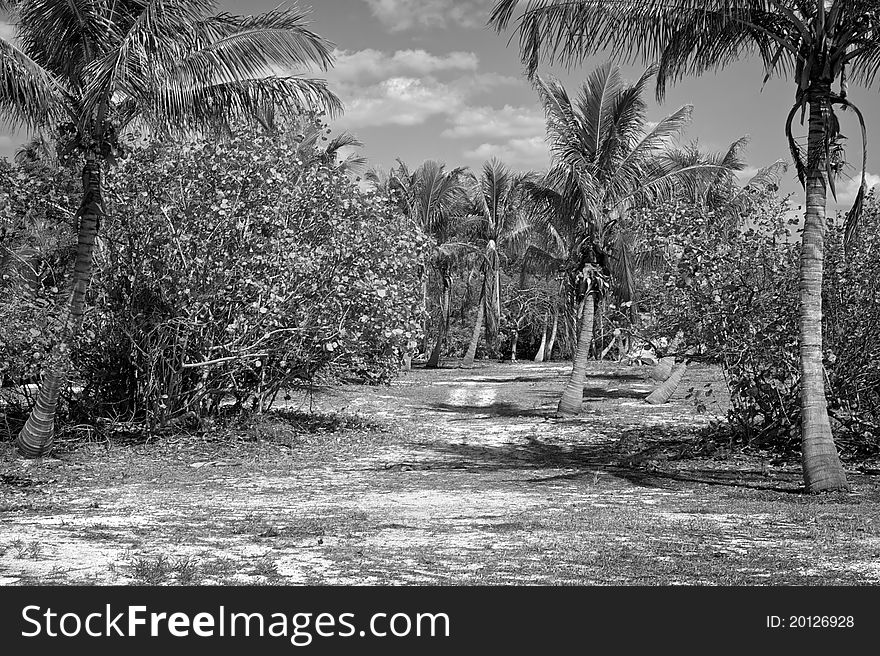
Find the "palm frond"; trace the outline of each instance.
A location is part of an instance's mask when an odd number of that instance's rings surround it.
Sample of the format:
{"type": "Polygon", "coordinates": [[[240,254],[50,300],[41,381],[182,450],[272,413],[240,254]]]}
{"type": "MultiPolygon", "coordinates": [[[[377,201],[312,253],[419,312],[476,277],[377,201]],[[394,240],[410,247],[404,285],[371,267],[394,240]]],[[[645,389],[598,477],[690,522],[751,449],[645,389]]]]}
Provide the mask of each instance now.
{"type": "Polygon", "coordinates": [[[301,14],[290,11],[278,11],[255,17],[239,17],[226,14],[205,17],[206,10],[214,5],[196,0],[153,0],[146,3],[128,25],[116,25],[121,32],[118,45],[86,67],[88,82],[83,90],[82,111],[88,116],[120,98],[148,99],[150,112],[167,125],[186,115],[190,123],[203,123],[203,116],[217,114],[217,108],[205,106],[206,101],[217,101],[225,93],[229,98],[238,100],[233,109],[270,102],[284,109],[325,111],[334,114],[341,112],[341,103],[322,80],[311,80],[292,71],[310,64],[325,68],[330,64],[330,44],[306,28],[301,14]],[[259,88],[260,103],[230,91],[248,89],[252,97],[259,88]],[[285,90],[291,96],[283,100],[285,90]]]}
{"type": "MultiPolygon", "coordinates": [[[[662,120],[644,135],[642,139],[631,148],[619,162],[609,176],[604,194],[604,204],[619,205],[622,199],[629,198],[649,181],[646,177],[645,163],[670,143],[690,121],[693,109],[691,105],[686,105],[662,120]]],[[[667,171],[660,168],[660,175],[666,175],[667,171]]]]}
{"type": "Polygon", "coordinates": [[[557,0],[500,0],[494,7],[489,23],[499,32],[506,30],[515,20],[521,56],[529,74],[533,75],[541,61],[569,66],[601,51],[615,59],[646,64],[660,61],[657,79],[658,96],[662,98],[667,82],[717,69],[753,53],[760,55],[768,71],[779,65],[791,66],[798,54],[796,46],[788,39],[791,22],[783,15],[772,12],[767,3],[744,0],[557,0]],[[785,54],[776,56],[781,45],[785,54]]]}
{"type": "Polygon", "coordinates": [[[322,108],[333,116],[341,110],[338,98],[328,89],[325,81],[298,77],[267,77],[257,79],[206,85],[197,91],[189,91],[183,98],[170,83],[146,99],[145,118],[158,132],[166,134],[179,134],[208,129],[227,131],[238,121],[265,114],[270,108],[279,113],[295,115],[314,111],[322,108]]]}
{"type": "Polygon", "coordinates": [[[64,109],[68,104],[68,94],[62,85],[55,77],[13,44],[0,37],[0,113],[6,124],[13,128],[21,126],[34,129],[50,125],[64,115],[64,109]]]}

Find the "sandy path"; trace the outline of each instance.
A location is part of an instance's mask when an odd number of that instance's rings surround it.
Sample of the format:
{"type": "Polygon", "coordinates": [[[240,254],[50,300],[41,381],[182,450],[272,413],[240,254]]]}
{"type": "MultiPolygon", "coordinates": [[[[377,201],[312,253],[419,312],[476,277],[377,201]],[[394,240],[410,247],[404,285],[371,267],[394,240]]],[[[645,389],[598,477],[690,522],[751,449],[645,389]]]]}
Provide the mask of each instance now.
{"type": "MultiPolygon", "coordinates": [[[[818,543],[805,518],[822,516],[791,501],[799,477],[781,469],[774,480],[750,477],[742,494],[706,468],[679,481],[675,453],[696,430],[724,411],[723,403],[710,404],[709,412],[698,412],[686,393],[691,386],[724,387],[712,370],[693,371],[673,403],[656,409],[641,401],[649,388],[642,368],[594,367],[585,392],[585,413],[577,419],[556,420],[552,415],[568,369],[564,364],[536,365],[530,363],[411,373],[389,388],[348,387],[289,402],[294,407],[310,404],[317,410],[355,412],[382,422],[391,432],[365,431],[305,438],[291,446],[266,440],[232,449],[210,442],[195,448],[186,440],[149,445],[84,448],[58,459],[30,463],[3,451],[0,505],[0,584],[91,581],[103,584],[154,583],[342,583],[593,583],[710,582],[729,573],[731,559],[751,562],[757,553],[791,558],[790,577],[851,577],[872,581],[870,550],[880,543],[871,522],[856,556],[818,543]],[[807,563],[817,548],[824,555],[818,569],[807,563]],[[732,495],[737,505],[727,513],[721,503],[732,495]],[[663,450],[651,450],[654,440],[665,440],[663,450]],[[691,564],[679,574],[681,559],[691,564]]],[[[759,582],[774,573],[758,564],[733,582],[759,582]]]]}

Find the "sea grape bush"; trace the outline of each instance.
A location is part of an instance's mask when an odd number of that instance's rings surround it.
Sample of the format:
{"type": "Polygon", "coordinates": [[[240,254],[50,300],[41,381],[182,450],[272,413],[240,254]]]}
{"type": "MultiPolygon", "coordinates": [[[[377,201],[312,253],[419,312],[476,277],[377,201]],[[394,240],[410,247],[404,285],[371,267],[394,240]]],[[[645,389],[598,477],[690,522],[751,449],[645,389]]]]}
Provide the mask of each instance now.
{"type": "MultiPolygon", "coordinates": [[[[682,332],[687,356],[722,364],[733,405],[727,416],[734,435],[742,444],[786,452],[799,451],[798,281],[800,246],[792,234],[799,214],[785,200],[769,195],[756,204],[746,224],[737,226],[697,206],[671,205],[653,209],[645,218],[652,228],[650,242],[656,253],[662,253],[666,264],[645,279],[644,306],[650,318],[646,330],[655,340],[682,332]]],[[[840,221],[829,221],[826,240],[826,279],[824,287],[824,346],[828,401],[835,437],[845,457],[877,451],[879,432],[875,433],[880,405],[880,343],[869,327],[880,322],[880,310],[871,281],[876,280],[880,222],[875,201],[867,209],[860,246],[847,261],[842,250],[840,221]]]]}
{"type": "Polygon", "coordinates": [[[0,318],[0,381],[8,385],[18,385],[38,379],[43,361],[60,328],[62,316],[59,303],[69,291],[64,272],[72,265],[75,242],[74,222],[78,181],[67,168],[29,167],[14,166],[0,159],[0,318]]]}
{"type": "Polygon", "coordinates": [[[312,380],[319,372],[344,375],[368,382],[386,381],[396,373],[407,347],[418,338],[421,323],[420,274],[428,244],[380,195],[363,192],[326,160],[293,160],[283,140],[272,135],[243,132],[224,142],[197,141],[184,145],[157,144],[133,151],[112,174],[106,191],[110,215],[93,285],[95,309],[76,359],[87,383],[85,396],[92,405],[118,416],[144,416],[160,424],[189,413],[216,414],[224,398],[265,410],[286,388],[312,380]]]}

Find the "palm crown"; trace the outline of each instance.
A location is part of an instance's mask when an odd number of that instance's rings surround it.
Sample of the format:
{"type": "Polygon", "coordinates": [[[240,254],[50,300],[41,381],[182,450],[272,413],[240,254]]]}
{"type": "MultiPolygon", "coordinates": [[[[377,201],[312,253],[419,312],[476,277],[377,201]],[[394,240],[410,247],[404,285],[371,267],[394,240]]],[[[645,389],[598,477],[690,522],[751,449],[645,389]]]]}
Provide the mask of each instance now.
{"type": "Polygon", "coordinates": [[[323,82],[292,73],[276,74],[312,66],[325,68],[331,63],[330,44],[306,28],[305,15],[295,10],[277,10],[254,18],[212,13],[217,3],[208,0],[23,0],[5,3],[17,18],[15,43],[0,38],[0,107],[8,123],[43,129],[65,128],[78,147],[106,152],[114,147],[118,133],[138,121],[161,133],[179,133],[209,127],[227,127],[236,120],[271,110],[322,110],[334,113],[342,107],[323,82]]]}
{"type": "MultiPolygon", "coordinates": [[[[861,112],[846,98],[849,81],[872,86],[880,69],[880,4],[875,0],[609,0],[500,0],[495,6],[489,22],[500,31],[510,26],[518,7],[523,6],[518,22],[522,59],[530,76],[534,75],[541,59],[570,64],[596,52],[605,52],[614,58],[658,63],[656,91],[659,100],[663,98],[667,85],[690,75],[717,70],[748,55],[759,56],[766,70],[765,82],[773,75],[792,76],[796,83],[795,103],[787,119],[786,131],[799,180],[805,185],[808,166],[806,155],[792,136],[791,124],[799,110],[802,118],[812,93],[828,94],[827,126],[823,162],[831,192],[836,196],[834,181],[841,168],[840,128],[832,107],[836,104],[853,109],[860,120],[864,144],[865,126],[861,112]],[[829,93],[832,83],[839,82],[839,93],[829,93]]],[[[863,147],[861,187],[847,220],[846,244],[853,242],[866,190],[866,153],[863,147]]]]}

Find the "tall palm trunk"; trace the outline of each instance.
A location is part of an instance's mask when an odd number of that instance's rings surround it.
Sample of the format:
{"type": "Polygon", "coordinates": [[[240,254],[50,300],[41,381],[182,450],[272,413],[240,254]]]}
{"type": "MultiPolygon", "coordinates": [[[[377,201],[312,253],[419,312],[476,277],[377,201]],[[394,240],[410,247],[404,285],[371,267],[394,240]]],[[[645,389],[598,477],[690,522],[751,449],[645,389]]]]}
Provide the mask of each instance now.
{"type": "Polygon", "coordinates": [[[582,411],[583,399],[583,392],[586,376],[586,371],[591,349],[596,300],[594,294],[588,289],[584,300],[579,334],[570,377],[559,403],[557,413],[559,415],[567,415],[578,414],[582,411]]]}
{"type": "Polygon", "coordinates": [[[832,436],[825,397],[822,343],[822,293],[826,196],[825,161],[826,118],[830,110],[829,103],[830,85],[814,90],[810,103],[806,195],[806,214],[803,232],[799,282],[800,300],[799,317],[800,337],[802,463],[805,483],[809,492],[818,492],[848,489],[848,484],[832,436]]]}
{"type": "Polygon", "coordinates": [[[441,306],[440,319],[436,342],[430,357],[426,364],[426,368],[435,368],[439,367],[446,330],[448,325],[450,304],[451,285],[446,271],[441,271],[441,283],[442,287],[441,296],[441,306]]]}
{"type": "Polygon", "coordinates": [[[480,296],[475,324],[473,330],[470,342],[466,353],[460,365],[462,368],[469,368],[473,367],[475,358],[476,351],[479,341],[481,331],[483,327],[485,312],[485,283],[483,288],[484,292],[480,296]]]}
{"type": "Polygon", "coordinates": [[[429,317],[428,312],[428,278],[427,271],[424,271],[422,277],[422,303],[421,307],[423,315],[422,323],[421,352],[426,353],[428,349],[428,321],[429,317]]]}
{"type": "Polygon", "coordinates": [[[517,359],[518,347],[518,342],[520,326],[520,318],[515,323],[511,341],[511,361],[516,363],[517,359]]]}
{"type": "Polygon", "coordinates": [[[54,437],[54,422],[59,396],[67,381],[71,345],[75,340],[82,326],[86,291],[91,279],[92,261],[100,217],[103,212],[102,184],[100,163],[94,154],[89,154],[83,169],[83,199],[79,213],[80,217],[76,260],[74,270],[73,287],[66,322],[58,341],[47,359],[46,372],[40,386],[35,405],[16,440],[17,449],[24,457],[33,458],[47,455],[51,450],[54,437]]]}

